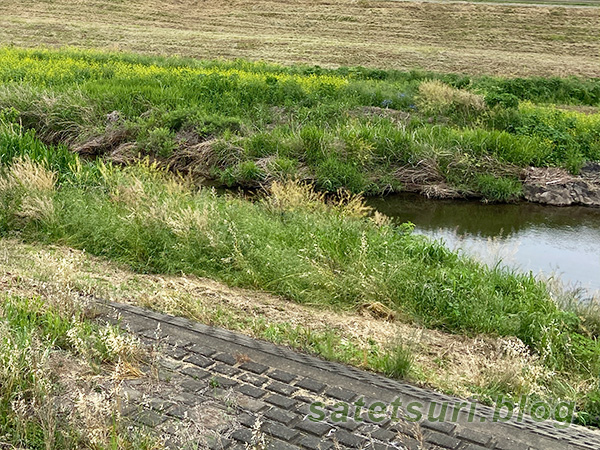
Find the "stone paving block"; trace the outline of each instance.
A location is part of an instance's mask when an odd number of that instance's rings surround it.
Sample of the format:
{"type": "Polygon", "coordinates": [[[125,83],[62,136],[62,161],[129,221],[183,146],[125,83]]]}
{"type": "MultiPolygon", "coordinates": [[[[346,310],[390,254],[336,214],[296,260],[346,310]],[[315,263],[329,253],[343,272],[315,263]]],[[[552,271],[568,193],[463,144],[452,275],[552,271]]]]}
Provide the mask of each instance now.
{"type": "Polygon", "coordinates": [[[274,369],[267,374],[269,377],[284,383],[291,383],[295,378],[296,380],[297,376],[285,371],[277,369],[274,369]]]}
{"type": "Polygon", "coordinates": [[[207,371],[199,368],[195,366],[188,366],[188,367],[181,368],[180,373],[184,374],[194,379],[199,380],[209,377],[211,374],[207,371]]]}
{"type": "Polygon", "coordinates": [[[170,382],[173,378],[177,376],[178,374],[172,370],[166,370],[162,368],[158,370],[158,377],[159,381],[164,382],[170,382]]]}
{"type": "Polygon", "coordinates": [[[273,422],[264,422],[262,425],[261,430],[270,435],[281,440],[289,442],[293,439],[298,435],[298,431],[283,425],[279,423],[273,422]]]}
{"type": "Polygon", "coordinates": [[[457,437],[480,445],[484,447],[488,445],[491,439],[490,435],[462,426],[456,428],[456,435],[457,437]]]}
{"type": "Polygon", "coordinates": [[[197,343],[194,343],[187,346],[186,345],[186,349],[194,353],[199,354],[206,357],[210,357],[216,353],[216,351],[212,349],[197,343]]]}
{"type": "Polygon", "coordinates": [[[459,446],[461,442],[459,439],[452,437],[436,431],[428,431],[425,436],[425,440],[428,442],[436,445],[443,448],[453,450],[459,446]]]}
{"type": "Polygon", "coordinates": [[[393,421],[388,427],[390,431],[403,434],[409,436],[413,438],[418,439],[421,432],[420,424],[412,422],[393,421]]]}
{"type": "Polygon", "coordinates": [[[238,376],[238,379],[247,383],[253,384],[255,386],[260,387],[267,383],[269,381],[268,378],[261,376],[256,375],[249,373],[243,373],[238,376]]]}
{"type": "Polygon", "coordinates": [[[128,316],[125,322],[122,318],[115,318],[111,319],[111,323],[116,324],[120,323],[124,325],[126,329],[134,333],[139,334],[155,326],[155,324],[142,317],[132,317],[128,316]]]}
{"type": "Polygon", "coordinates": [[[227,450],[248,450],[248,449],[245,444],[239,443],[234,443],[228,447],[227,450]]]}
{"type": "Polygon", "coordinates": [[[286,397],[276,394],[272,394],[266,397],[265,401],[279,407],[287,409],[292,409],[296,405],[296,401],[286,397]]]}
{"type": "Polygon", "coordinates": [[[422,427],[440,432],[446,434],[451,434],[454,430],[456,428],[456,424],[449,422],[434,422],[426,420],[420,423],[422,427]]]}
{"type": "Polygon", "coordinates": [[[152,328],[148,329],[144,329],[144,330],[137,333],[139,335],[145,337],[150,340],[153,341],[159,340],[161,336],[161,332],[155,328],[152,328]]]}
{"type": "Polygon", "coordinates": [[[387,441],[391,442],[392,441],[396,438],[397,434],[391,431],[382,428],[378,428],[368,433],[375,439],[388,442],[387,441]]]}
{"type": "Polygon", "coordinates": [[[170,370],[175,370],[179,369],[182,365],[182,362],[176,359],[168,357],[162,357],[158,362],[159,366],[162,368],[170,370]]]}
{"type": "Polygon", "coordinates": [[[288,425],[299,417],[295,414],[277,407],[272,407],[264,413],[265,417],[272,420],[283,423],[284,425],[288,425]]]}
{"type": "Polygon", "coordinates": [[[488,450],[487,447],[484,447],[477,444],[471,443],[469,443],[462,447],[461,446],[461,450],[488,450]]]}
{"type": "Polygon", "coordinates": [[[333,424],[352,432],[353,432],[358,429],[361,424],[361,422],[357,422],[349,418],[348,420],[340,422],[333,424]]]}
{"type": "Polygon", "coordinates": [[[175,403],[169,400],[157,397],[155,397],[148,400],[147,403],[151,409],[158,412],[162,412],[167,411],[167,410],[175,405],[175,403]]]}
{"type": "Polygon", "coordinates": [[[226,388],[214,385],[203,391],[207,398],[214,402],[221,402],[230,397],[231,388],[226,388]]]}
{"type": "Polygon", "coordinates": [[[262,374],[268,370],[269,368],[268,366],[264,365],[252,361],[248,361],[243,363],[238,367],[243,370],[252,372],[256,374],[262,374]]]}
{"type": "Polygon", "coordinates": [[[290,396],[299,390],[292,386],[277,381],[273,381],[264,387],[265,389],[286,396],[290,396]]]}
{"type": "Polygon", "coordinates": [[[355,393],[346,389],[335,386],[333,387],[329,387],[324,391],[325,395],[326,395],[345,402],[350,402],[358,396],[355,393]]]}
{"type": "Polygon", "coordinates": [[[260,398],[264,396],[267,392],[265,390],[261,389],[249,384],[242,384],[237,386],[236,390],[246,395],[250,396],[254,398],[260,398]]]}
{"type": "Polygon", "coordinates": [[[184,391],[181,394],[181,398],[180,402],[185,405],[189,407],[193,407],[208,401],[210,399],[203,393],[207,390],[208,386],[206,383],[205,387],[198,392],[184,391]]]}
{"type": "Polygon", "coordinates": [[[237,394],[236,400],[236,406],[242,410],[254,413],[258,413],[270,407],[264,401],[255,399],[255,398],[241,394],[237,394]]]}
{"type": "Polygon", "coordinates": [[[126,399],[131,402],[136,402],[142,399],[142,392],[138,389],[134,388],[129,385],[128,380],[126,380],[123,385],[122,389],[122,393],[125,398],[126,399]]]}
{"type": "Polygon", "coordinates": [[[303,448],[311,450],[330,450],[334,445],[329,441],[325,440],[312,436],[304,436],[299,440],[299,445],[303,448]]]}
{"type": "Polygon", "coordinates": [[[299,392],[294,393],[293,398],[302,402],[308,407],[313,403],[318,400],[314,395],[306,394],[301,391],[297,391],[299,392]]]}
{"type": "Polygon", "coordinates": [[[239,383],[236,380],[232,380],[232,379],[220,376],[214,376],[214,375],[210,378],[209,382],[209,386],[214,387],[218,387],[227,389],[235,386],[239,383]]]}
{"type": "Polygon", "coordinates": [[[154,411],[150,410],[144,410],[134,415],[133,418],[135,421],[143,424],[150,427],[155,427],[161,424],[167,420],[167,417],[154,411]]]}
{"type": "Polygon", "coordinates": [[[294,411],[303,417],[305,417],[312,414],[311,410],[310,409],[310,404],[304,403],[300,403],[294,411]]]}
{"type": "Polygon", "coordinates": [[[377,442],[369,442],[368,445],[369,450],[373,449],[374,450],[396,450],[395,448],[390,445],[377,442]]]}
{"type": "Polygon", "coordinates": [[[221,374],[226,375],[229,377],[233,377],[238,375],[242,372],[239,369],[232,367],[229,365],[222,363],[217,363],[212,368],[212,370],[221,374]]]}
{"type": "Polygon", "coordinates": [[[394,442],[399,442],[402,446],[408,450],[423,450],[427,447],[419,440],[415,439],[412,437],[405,435],[401,435],[396,438],[394,442]]]}
{"type": "Polygon", "coordinates": [[[388,417],[386,412],[377,412],[373,413],[373,417],[370,417],[368,408],[364,407],[367,409],[363,409],[361,416],[365,423],[375,425],[381,427],[386,427],[393,421],[388,417]]]}
{"type": "Polygon", "coordinates": [[[181,388],[188,392],[192,393],[196,393],[202,390],[207,388],[208,386],[207,382],[191,378],[188,378],[180,383],[181,388]]]}
{"type": "Polygon", "coordinates": [[[134,403],[130,403],[128,404],[122,404],[120,408],[120,412],[122,416],[131,416],[139,412],[142,408],[142,406],[138,404],[134,403]]]}
{"type": "Polygon", "coordinates": [[[360,448],[364,446],[368,441],[363,437],[356,435],[345,430],[337,430],[333,436],[335,440],[341,444],[351,448],[360,448]]]}
{"type": "Polygon", "coordinates": [[[182,359],[190,353],[185,349],[181,347],[171,347],[166,349],[165,348],[165,353],[169,355],[169,356],[178,360],[182,359]]]}
{"type": "Polygon", "coordinates": [[[218,361],[225,363],[229,365],[234,365],[237,363],[237,359],[233,356],[227,353],[217,353],[213,355],[212,354],[212,358],[218,361]]]}
{"type": "Polygon", "coordinates": [[[177,404],[168,410],[166,414],[173,417],[180,419],[184,419],[188,417],[190,411],[190,407],[188,405],[182,404],[177,404]]]}
{"type": "Polygon", "coordinates": [[[187,375],[183,374],[179,371],[175,371],[170,373],[168,377],[165,373],[165,377],[161,376],[159,371],[159,380],[164,383],[169,385],[171,388],[175,388],[181,384],[182,382],[191,378],[187,375]]]}
{"type": "Polygon", "coordinates": [[[330,425],[324,422],[314,422],[309,419],[305,419],[295,425],[295,428],[308,433],[321,437],[329,433],[329,431],[333,429],[330,425]]]}
{"type": "Polygon", "coordinates": [[[285,442],[274,440],[272,441],[267,443],[266,449],[269,450],[300,450],[300,448],[294,445],[285,442]]]}
{"type": "Polygon", "coordinates": [[[495,444],[493,448],[499,450],[529,450],[529,445],[517,441],[509,437],[497,437],[495,440],[495,444]]]}
{"type": "Polygon", "coordinates": [[[241,424],[249,428],[252,428],[255,424],[256,420],[256,416],[248,413],[241,413],[237,418],[240,424],[241,424]]]}
{"type": "Polygon", "coordinates": [[[313,392],[318,393],[322,392],[327,386],[323,383],[313,380],[309,378],[303,378],[294,384],[299,387],[313,392]]]}
{"type": "Polygon", "coordinates": [[[168,344],[172,346],[184,347],[188,342],[176,331],[166,330],[162,337],[163,342],[168,344]]]}
{"type": "Polygon", "coordinates": [[[250,429],[246,428],[240,428],[236,430],[231,434],[231,437],[237,441],[241,442],[245,444],[250,444],[252,441],[252,432],[250,429]]]}
{"type": "Polygon", "coordinates": [[[195,353],[191,353],[187,356],[182,359],[185,363],[189,363],[202,368],[207,368],[213,365],[214,361],[202,355],[200,355],[195,353]]]}
{"type": "MultiPolygon", "coordinates": [[[[218,436],[219,437],[214,437],[206,439],[206,446],[207,446],[209,450],[224,450],[228,448],[228,446],[233,442],[229,439],[228,439],[218,436]]],[[[201,446],[197,446],[198,449],[202,448],[201,446]]]]}

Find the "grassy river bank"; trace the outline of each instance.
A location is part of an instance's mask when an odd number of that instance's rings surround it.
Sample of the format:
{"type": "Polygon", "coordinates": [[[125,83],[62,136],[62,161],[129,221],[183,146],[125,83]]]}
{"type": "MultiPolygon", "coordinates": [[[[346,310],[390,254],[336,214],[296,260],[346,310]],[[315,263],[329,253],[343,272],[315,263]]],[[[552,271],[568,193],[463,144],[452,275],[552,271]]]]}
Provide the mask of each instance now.
{"type": "MultiPolygon", "coordinates": [[[[551,78],[509,79],[367,69],[288,67],[246,62],[210,62],[76,51],[22,50],[7,47],[0,52],[0,234],[6,254],[6,273],[24,273],[10,286],[17,290],[31,274],[18,264],[26,242],[40,255],[53,245],[81,250],[134,273],[208,278],[231,286],[275,295],[268,301],[301,315],[310,309],[328,317],[365,312],[371,319],[370,339],[359,339],[345,328],[312,328],[299,319],[295,325],[258,318],[249,321],[242,309],[201,310],[197,300],[173,300],[168,307],[157,301],[148,305],[220,325],[459,395],[478,395],[489,404],[500,395],[574,401],[579,424],[599,425],[600,320],[596,308],[585,309],[566,294],[560,297],[535,277],[498,266],[490,268],[413,233],[410,224],[398,225],[366,207],[358,193],[374,194],[397,191],[420,176],[435,194],[477,195],[489,201],[507,201],[522,196],[521,171],[531,166],[577,172],[584,163],[600,159],[599,84],[597,80],[551,78]],[[440,337],[439,342],[490,340],[497,344],[500,363],[480,370],[486,376],[449,377],[454,361],[411,344],[398,325],[440,337]],[[223,184],[265,188],[254,202],[197,187],[201,179],[223,184]]],[[[27,329],[19,349],[24,359],[59,351],[73,354],[91,367],[120,367],[115,361],[135,362],[128,344],[109,351],[103,341],[108,334],[87,323],[78,306],[61,310],[61,295],[53,302],[31,300],[33,290],[4,298],[0,318],[6,330],[27,329]],[[41,355],[26,356],[31,341],[40,342],[41,355]],[[73,328],[87,330],[79,341],[73,328]],[[74,314],[82,322],[62,323],[74,314]]],[[[38,391],[40,401],[54,394],[33,383],[37,375],[23,363],[17,371],[3,372],[0,406],[6,413],[1,432],[19,445],[41,442],[53,433],[45,418],[33,415],[19,422],[14,400],[38,391]]],[[[102,445],[129,448],[142,437],[123,436],[104,422],[102,445]]],[[[99,288],[84,274],[64,291],[96,292],[99,288]]],[[[119,299],[145,298],[153,288],[149,285],[119,299]]],[[[58,433],[74,446],[91,438],[67,433],[58,433]]],[[[11,358],[14,341],[0,347],[0,357],[11,358]]],[[[488,361],[490,349],[481,352],[481,360],[488,361]]],[[[117,296],[117,289],[98,291],[117,296]]]]}

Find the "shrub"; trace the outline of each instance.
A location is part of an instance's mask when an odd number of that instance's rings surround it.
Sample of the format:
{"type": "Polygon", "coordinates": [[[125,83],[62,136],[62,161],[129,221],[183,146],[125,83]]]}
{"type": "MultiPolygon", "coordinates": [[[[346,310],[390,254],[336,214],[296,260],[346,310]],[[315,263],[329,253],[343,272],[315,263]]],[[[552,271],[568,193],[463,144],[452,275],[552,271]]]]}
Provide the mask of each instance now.
{"type": "Polygon", "coordinates": [[[300,137],[303,149],[304,155],[307,161],[316,162],[314,161],[319,161],[326,156],[327,141],[324,129],[312,125],[303,127],[300,131],[300,137]]]}
{"type": "Polygon", "coordinates": [[[499,106],[503,108],[517,108],[519,104],[519,98],[512,94],[506,93],[490,93],[485,96],[485,101],[488,106],[491,107],[499,106]]]}
{"type": "Polygon", "coordinates": [[[476,185],[477,189],[483,196],[485,200],[504,202],[518,200],[522,195],[522,186],[518,179],[506,177],[500,177],[489,174],[481,174],[476,176],[476,185]]]}
{"type": "Polygon", "coordinates": [[[0,203],[2,207],[0,214],[0,232],[13,227],[26,227],[37,222],[51,223],[55,212],[53,200],[53,193],[56,180],[56,175],[41,165],[33,162],[27,157],[18,157],[13,163],[9,170],[0,174],[0,203]]]}
{"type": "Polygon", "coordinates": [[[235,172],[238,183],[239,182],[242,184],[247,184],[258,181],[262,180],[264,177],[264,172],[257,166],[256,162],[252,161],[243,161],[236,167],[235,172]]]}
{"type": "Polygon", "coordinates": [[[368,182],[362,169],[355,161],[345,161],[341,159],[336,155],[331,155],[320,161],[315,169],[317,184],[320,188],[329,191],[336,191],[342,187],[356,193],[363,192],[368,189],[368,182]]]}
{"type": "Polygon", "coordinates": [[[141,137],[138,142],[138,146],[147,154],[156,155],[165,158],[172,156],[173,152],[177,146],[173,132],[169,128],[163,127],[158,127],[149,131],[146,135],[141,137]]]}
{"type": "Polygon", "coordinates": [[[277,154],[280,143],[279,137],[271,133],[262,132],[254,134],[244,140],[243,144],[249,157],[261,158],[267,156],[277,154]]]}

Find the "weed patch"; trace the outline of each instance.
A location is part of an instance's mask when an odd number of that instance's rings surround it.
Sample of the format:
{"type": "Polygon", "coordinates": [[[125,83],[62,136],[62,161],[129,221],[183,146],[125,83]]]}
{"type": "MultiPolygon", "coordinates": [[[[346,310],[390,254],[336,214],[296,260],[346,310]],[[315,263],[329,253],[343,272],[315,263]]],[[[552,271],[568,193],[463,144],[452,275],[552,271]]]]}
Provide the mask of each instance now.
{"type": "MultiPolygon", "coordinates": [[[[43,150],[35,140],[65,148],[55,154],[52,168],[59,169],[71,161],[67,148],[91,159],[100,157],[123,165],[148,158],[160,165],[201,180],[210,179],[223,185],[254,188],[290,178],[312,183],[325,191],[335,192],[341,188],[371,196],[410,188],[432,196],[476,196],[488,201],[509,201],[520,197],[520,181],[513,168],[560,167],[576,174],[587,161],[600,161],[600,121],[597,114],[561,109],[561,104],[596,106],[600,97],[596,81],[579,79],[507,79],[418,72],[377,71],[360,68],[331,70],[318,68],[288,67],[246,62],[215,62],[145,57],[84,51],[25,50],[6,48],[0,50],[0,119],[3,128],[20,127],[30,135],[31,157],[43,150]],[[430,172],[414,173],[431,166],[431,161],[440,168],[432,180],[430,172]]],[[[21,152],[11,134],[1,130],[7,152],[4,161],[21,152]]]]}

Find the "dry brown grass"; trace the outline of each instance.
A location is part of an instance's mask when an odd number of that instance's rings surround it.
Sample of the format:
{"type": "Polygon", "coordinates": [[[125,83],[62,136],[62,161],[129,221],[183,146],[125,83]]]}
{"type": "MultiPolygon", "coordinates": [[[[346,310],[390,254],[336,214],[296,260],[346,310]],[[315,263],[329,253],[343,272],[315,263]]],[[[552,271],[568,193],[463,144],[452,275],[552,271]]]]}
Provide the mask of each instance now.
{"type": "Polygon", "coordinates": [[[52,199],[52,194],[56,180],[56,174],[33,162],[28,158],[16,160],[12,167],[6,173],[0,174],[0,198],[4,199],[4,208],[19,210],[15,214],[25,222],[32,220],[51,220],[54,214],[54,205],[52,199]]]}
{"type": "Polygon", "coordinates": [[[188,276],[170,276],[138,274],[116,264],[64,247],[24,244],[16,240],[0,240],[0,290],[21,295],[40,295],[55,302],[61,298],[75,297],[79,302],[90,294],[115,301],[136,304],[173,314],[185,316],[202,322],[237,330],[250,335],[256,335],[255,323],[288,324],[317,332],[334,330],[359,348],[367,348],[374,342],[384,346],[401,338],[414,355],[417,380],[429,386],[467,397],[474,394],[474,389],[499,382],[511,384],[516,391],[539,391],[538,381],[543,381],[548,375],[534,357],[523,350],[523,344],[513,339],[505,340],[488,337],[471,337],[452,335],[395,320],[375,305],[367,305],[358,312],[343,312],[301,305],[268,294],[229,287],[215,281],[188,276]]]}
{"type": "Polygon", "coordinates": [[[24,46],[70,46],[139,52],[149,54],[174,54],[206,58],[238,58],[259,59],[287,64],[306,63],[325,66],[354,65],[397,69],[418,68],[439,71],[517,75],[571,75],[600,76],[599,43],[600,16],[598,9],[590,8],[425,2],[335,0],[243,0],[227,1],[171,0],[130,0],[117,2],[110,0],[75,1],[5,0],[0,3],[0,43],[24,46]]]}
{"type": "Polygon", "coordinates": [[[465,90],[452,87],[438,80],[423,81],[419,86],[419,92],[417,101],[421,109],[427,114],[448,114],[454,111],[466,114],[479,112],[485,110],[486,106],[483,96],[465,90]]]}

